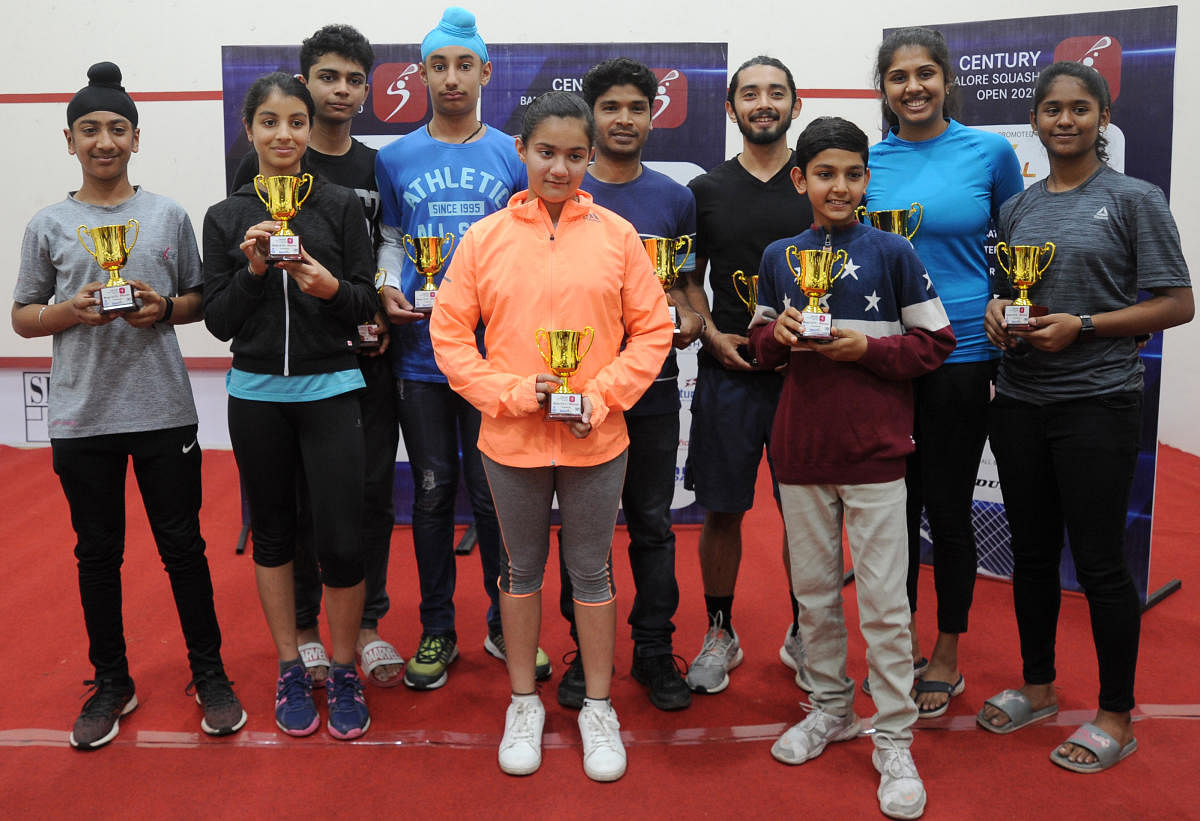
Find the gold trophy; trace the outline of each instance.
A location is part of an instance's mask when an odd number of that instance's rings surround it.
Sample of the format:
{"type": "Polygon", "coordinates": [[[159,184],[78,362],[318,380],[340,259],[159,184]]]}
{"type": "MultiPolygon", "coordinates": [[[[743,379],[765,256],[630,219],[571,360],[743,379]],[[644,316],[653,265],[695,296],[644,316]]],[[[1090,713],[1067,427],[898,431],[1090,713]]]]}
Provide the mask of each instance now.
{"type": "Polygon", "coordinates": [[[135,302],[133,286],[121,277],[120,270],[126,263],[129,251],[135,246],[140,229],[140,223],[135,219],[131,219],[124,225],[110,225],[91,228],[81,224],[77,229],[77,237],[84,248],[109,275],[108,281],[99,291],[99,313],[136,311],[138,307],[135,302]],[[135,231],[133,242],[126,243],[126,231],[131,225],[135,231]],[[95,250],[90,249],[82,237],[85,230],[91,237],[95,250]]]}
{"type": "Polygon", "coordinates": [[[915,201],[908,209],[869,211],[864,206],[860,206],[855,210],[860,220],[865,217],[877,229],[903,236],[911,242],[917,231],[923,218],[923,206],[915,201]],[[917,224],[909,230],[912,214],[917,214],[917,224]]]}
{"type": "Polygon", "coordinates": [[[271,262],[303,260],[303,256],[300,252],[302,245],[300,238],[288,227],[288,220],[294,218],[313,189],[313,176],[306,173],[298,177],[289,175],[267,177],[259,173],[253,182],[255,192],[273,218],[281,223],[280,229],[270,237],[267,260],[271,262]],[[297,189],[307,181],[308,187],[303,197],[296,198],[297,189]],[[262,195],[265,189],[267,196],[262,195]]]}
{"type": "Polygon", "coordinates": [[[732,273],[733,286],[735,293],[747,308],[748,312],[752,315],[756,312],[757,304],[757,292],[758,274],[747,276],[743,271],[739,270],[732,273]]]}
{"type": "Polygon", "coordinates": [[[1052,260],[1056,249],[1054,243],[1048,241],[1042,246],[1020,245],[1009,245],[1000,240],[995,246],[997,261],[1011,282],[1018,290],[1018,297],[1004,309],[1005,322],[1010,327],[1024,327],[1029,325],[1030,318],[1048,314],[1048,308],[1044,306],[1034,305],[1028,296],[1028,289],[1039,282],[1052,260]],[[1049,254],[1043,264],[1041,261],[1041,255],[1048,250],[1049,254]],[[1009,257],[1009,265],[1005,264],[1004,257],[1009,257]]]}
{"type": "MultiPolygon", "coordinates": [[[[356,348],[360,350],[371,350],[380,348],[379,327],[375,322],[375,317],[371,317],[364,323],[358,324],[357,329],[359,339],[356,348]]],[[[387,273],[385,269],[379,268],[375,275],[374,282],[377,293],[381,293],[385,282],[387,273]]]]}
{"type": "Polygon", "coordinates": [[[437,289],[433,281],[434,277],[442,268],[455,243],[455,236],[451,232],[442,237],[413,237],[407,234],[403,236],[404,252],[413,263],[419,273],[425,277],[426,281],[414,294],[413,310],[422,313],[431,313],[436,299],[437,289]],[[411,244],[413,251],[408,251],[411,244]]]}
{"type": "MultiPolygon", "coordinates": [[[[654,269],[655,274],[666,292],[674,286],[680,269],[691,253],[692,241],[690,235],[676,238],[649,237],[642,239],[654,269]],[[682,262],[678,262],[680,248],[684,249],[682,262]]],[[[668,305],[669,312],[676,334],[680,333],[678,314],[674,305],[668,305]]]]}
{"type": "Polygon", "coordinates": [[[587,326],[583,331],[569,330],[547,330],[539,328],[536,334],[536,342],[539,352],[550,369],[561,381],[560,386],[550,394],[545,419],[552,420],[578,421],[582,419],[582,396],[572,391],[567,380],[578,371],[581,361],[588,352],[594,340],[594,328],[587,326]],[[581,346],[585,336],[587,340],[586,348],[581,346]],[[548,351],[543,348],[543,338],[547,343],[548,351]]]}
{"type": "Polygon", "coordinates": [[[788,246],[785,252],[785,260],[794,277],[795,281],[809,301],[802,311],[802,326],[800,336],[806,339],[821,340],[830,340],[832,327],[830,313],[819,301],[830,291],[833,284],[842,274],[848,261],[848,254],[843,248],[833,252],[827,244],[824,249],[799,250],[794,246],[788,246]],[[842,264],[837,273],[833,272],[834,265],[840,259],[842,264]],[[799,270],[792,262],[793,256],[799,261],[799,270]]]}

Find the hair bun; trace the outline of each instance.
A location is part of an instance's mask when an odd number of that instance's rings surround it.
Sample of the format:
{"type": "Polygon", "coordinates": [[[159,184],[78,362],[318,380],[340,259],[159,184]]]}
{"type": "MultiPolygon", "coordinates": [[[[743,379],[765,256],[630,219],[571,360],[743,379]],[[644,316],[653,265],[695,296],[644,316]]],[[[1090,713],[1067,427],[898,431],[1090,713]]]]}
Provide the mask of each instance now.
{"type": "Polygon", "coordinates": [[[106,61],[92,65],[88,70],[87,74],[90,86],[99,86],[124,90],[121,84],[122,76],[119,67],[114,63],[106,61]]]}

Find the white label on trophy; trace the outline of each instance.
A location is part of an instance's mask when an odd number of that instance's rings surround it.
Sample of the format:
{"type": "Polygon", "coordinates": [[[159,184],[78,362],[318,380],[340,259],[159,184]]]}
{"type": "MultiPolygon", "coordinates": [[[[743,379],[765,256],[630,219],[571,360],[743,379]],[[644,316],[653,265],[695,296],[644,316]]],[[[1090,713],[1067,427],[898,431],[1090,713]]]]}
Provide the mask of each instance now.
{"type": "Polygon", "coordinates": [[[1006,324],[1010,327],[1023,326],[1028,326],[1030,322],[1031,314],[1030,310],[1031,306],[1010,304],[1004,308],[1004,316],[1006,324]]]}
{"type": "Polygon", "coordinates": [[[414,310],[421,312],[431,312],[436,301],[437,289],[433,290],[419,290],[414,293],[414,310]]]}
{"type": "Polygon", "coordinates": [[[803,311],[802,315],[803,323],[801,337],[809,339],[827,339],[831,337],[831,315],[825,312],[803,311]]]}
{"type": "Polygon", "coordinates": [[[378,327],[374,322],[357,325],[360,347],[378,347],[379,344],[378,327]]]}
{"type": "Polygon", "coordinates": [[[105,311],[123,310],[136,307],[133,294],[134,289],[132,285],[125,283],[101,288],[99,293],[100,299],[100,310],[105,311]]]}
{"type": "Polygon", "coordinates": [[[548,403],[547,414],[552,417],[582,418],[582,398],[580,394],[574,393],[550,393],[548,403]]]}
{"type": "Polygon", "coordinates": [[[674,333],[678,334],[682,331],[679,326],[679,317],[675,306],[668,306],[668,309],[671,320],[674,327],[674,333]]]}
{"type": "Polygon", "coordinates": [[[269,256],[273,258],[296,259],[301,259],[300,248],[300,237],[296,235],[272,235],[269,239],[269,256]]]}

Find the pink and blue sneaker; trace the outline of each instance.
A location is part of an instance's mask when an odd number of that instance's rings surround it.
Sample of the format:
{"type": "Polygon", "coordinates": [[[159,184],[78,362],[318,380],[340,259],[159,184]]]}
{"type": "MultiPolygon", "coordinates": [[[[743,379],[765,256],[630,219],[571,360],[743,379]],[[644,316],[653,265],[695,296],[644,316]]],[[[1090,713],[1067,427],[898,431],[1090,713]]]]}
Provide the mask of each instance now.
{"type": "Polygon", "coordinates": [[[335,738],[341,740],[355,739],[363,735],[370,725],[370,717],[363,693],[362,683],[354,667],[333,665],[326,686],[329,716],[327,727],[330,734],[335,738]]]}
{"type": "Polygon", "coordinates": [[[303,664],[297,664],[288,668],[278,679],[275,701],[275,713],[277,726],[286,733],[293,736],[306,736],[312,734],[319,727],[319,717],[312,696],[312,681],[303,664]]]}

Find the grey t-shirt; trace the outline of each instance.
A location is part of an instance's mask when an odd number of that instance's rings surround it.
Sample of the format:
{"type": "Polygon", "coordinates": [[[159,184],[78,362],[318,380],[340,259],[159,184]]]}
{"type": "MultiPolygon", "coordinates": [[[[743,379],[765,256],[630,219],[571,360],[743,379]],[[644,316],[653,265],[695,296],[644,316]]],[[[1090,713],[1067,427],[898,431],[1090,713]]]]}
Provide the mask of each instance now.
{"type": "MultiPolygon", "coordinates": [[[[1028,291],[1033,304],[1047,306],[1050,313],[1095,314],[1119,309],[1136,303],[1139,289],[1191,286],[1189,274],[1181,249],[1178,231],[1161,188],[1104,166],[1080,186],[1065,192],[1049,192],[1044,180],[1008,200],[1001,208],[998,228],[1001,239],[1011,245],[1042,245],[1049,240],[1057,246],[1054,255],[1040,282],[1028,291]]],[[[1133,337],[1107,338],[1084,336],[1058,353],[1049,353],[1026,347],[1021,355],[1004,354],[996,383],[998,392],[1025,402],[1041,404],[1125,391],[1141,391],[1143,369],[1133,337]]]]}
{"type": "MultiPolygon", "coordinates": [[[[71,438],[172,428],[198,423],[189,378],[172,325],[158,323],[146,329],[135,328],[119,317],[104,326],[77,325],[54,335],[49,401],[49,430],[51,438],[71,438]]],[[[116,206],[94,206],[69,197],[38,212],[26,227],[13,301],[23,304],[70,301],[87,282],[107,280],[107,275],[80,243],[76,231],[80,224],[92,228],[138,220],[140,229],[121,276],[144,281],[165,297],[202,287],[202,271],[194,231],[186,211],[174,201],[139,188],[131,198],[116,206]]],[[[126,241],[133,241],[134,228],[130,227],[126,241]]],[[[83,233],[91,248],[91,237],[83,233]]]]}

